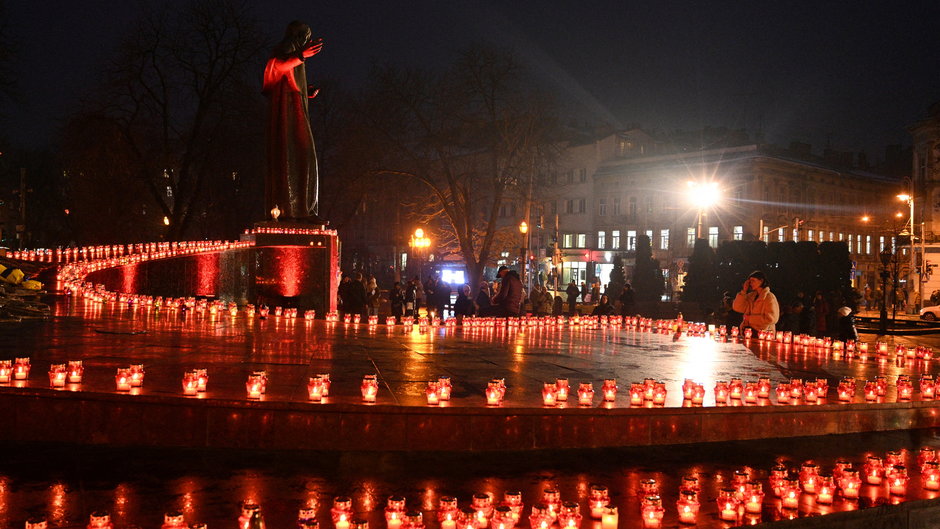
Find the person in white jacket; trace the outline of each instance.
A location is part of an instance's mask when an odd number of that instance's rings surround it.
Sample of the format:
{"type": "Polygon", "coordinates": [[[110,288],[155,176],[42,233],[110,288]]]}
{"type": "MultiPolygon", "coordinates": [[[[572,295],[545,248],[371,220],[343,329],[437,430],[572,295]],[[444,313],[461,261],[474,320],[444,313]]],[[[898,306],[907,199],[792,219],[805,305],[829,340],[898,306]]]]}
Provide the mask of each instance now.
{"type": "Polygon", "coordinates": [[[775,325],[779,318],[779,306],[775,295],[771,292],[764,273],[760,271],[755,271],[748,276],[743,285],[742,289],[735,297],[732,308],[743,315],[741,326],[742,330],[749,327],[757,331],[775,331],[775,325]]]}

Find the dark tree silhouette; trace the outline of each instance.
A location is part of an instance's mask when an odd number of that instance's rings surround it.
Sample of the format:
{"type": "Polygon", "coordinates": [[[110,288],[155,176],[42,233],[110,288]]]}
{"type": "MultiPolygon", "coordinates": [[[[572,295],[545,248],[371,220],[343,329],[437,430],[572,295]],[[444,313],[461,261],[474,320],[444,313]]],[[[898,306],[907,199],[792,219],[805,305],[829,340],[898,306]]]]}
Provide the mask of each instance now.
{"type": "Polygon", "coordinates": [[[652,257],[651,242],[649,237],[644,234],[637,236],[636,262],[631,283],[635,291],[636,300],[642,302],[660,301],[664,288],[662,273],[659,267],[659,262],[652,257]]]}
{"type": "Polygon", "coordinates": [[[716,255],[706,239],[696,239],[692,254],[689,259],[685,285],[680,297],[684,301],[706,304],[713,304],[718,302],[721,294],[718,290],[718,272],[716,255]]]}

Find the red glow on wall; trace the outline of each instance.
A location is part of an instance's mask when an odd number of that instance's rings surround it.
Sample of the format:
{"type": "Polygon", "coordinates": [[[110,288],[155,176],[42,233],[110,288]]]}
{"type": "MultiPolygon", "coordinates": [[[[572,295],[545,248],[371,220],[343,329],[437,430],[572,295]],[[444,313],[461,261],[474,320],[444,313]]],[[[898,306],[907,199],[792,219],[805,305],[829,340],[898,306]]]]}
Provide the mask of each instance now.
{"type": "Polygon", "coordinates": [[[127,265],[120,268],[122,289],[121,291],[125,293],[137,293],[139,285],[138,279],[139,275],[139,266],[136,262],[131,264],[127,265]]]}
{"type": "Polygon", "coordinates": [[[275,252],[273,277],[277,280],[276,293],[285,297],[293,297],[302,293],[304,284],[308,274],[309,263],[305,256],[310,249],[302,247],[285,246],[270,249],[275,252]]]}
{"type": "Polygon", "coordinates": [[[193,295],[215,297],[218,293],[220,273],[219,266],[220,253],[214,251],[213,253],[196,255],[195,257],[196,273],[197,279],[193,295]]]}

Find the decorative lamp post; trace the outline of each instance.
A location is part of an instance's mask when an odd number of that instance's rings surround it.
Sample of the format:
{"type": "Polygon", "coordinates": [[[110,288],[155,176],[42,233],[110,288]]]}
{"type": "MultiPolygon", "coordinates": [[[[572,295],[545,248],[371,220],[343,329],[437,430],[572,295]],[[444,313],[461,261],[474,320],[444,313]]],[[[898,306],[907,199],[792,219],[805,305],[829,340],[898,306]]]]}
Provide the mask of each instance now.
{"type": "MultiPolygon", "coordinates": [[[[908,275],[908,300],[911,301],[915,299],[914,282],[914,277],[916,270],[915,247],[914,202],[913,190],[910,194],[906,193],[901,193],[895,196],[900,200],[908,204],[910,209],[910,215],[909,222],[899,235],[905,235],[905,231],[909,235],[910,247],[910,267],[908,275]]],[[[914,303],[909,303],[912,314],[917,314],[918,308],[914,303]]],[[[922,297],[922,281],[918,281],[919,287],[919,293],[922,297]]]]}
{"type": "Polygon", "coordinates": [[[890,275],[889,267],[893,256],[890,246],[885,246],[884,250],[879,253],[879,257],[882,265],[881,277],[882,281],[882,291],[883,297],[881,305],[879,333],[882,337],[887,333],[887,328],[888,279],[890,275]]]}
{"type": "Polygon", "coordinates": [[[277,205],[275,205],[270,211],[271,216],[276,223],[281,213],[281,211],[277,205]]]}
{"type": "MultiPolygon", "coordinates": [[[[430,238],[426,237],[423,228],[417,228],[410,238],[409,243],[413,253],[421,258],[430,246],[431,242],[430,238]]],[[[421,274],[423,266],[423,261],[419,260],[419,281],[423,281],[421,274]]]]}
{"type": "Polygon", "coordinates": [[[529,228],[527,223],[524,219],[519,225],[519,232],[521,233],[522,239],[520,258],[521,281],[523,285],[527,285],[526,278],[528,265],[528,230],[529,228]]]}

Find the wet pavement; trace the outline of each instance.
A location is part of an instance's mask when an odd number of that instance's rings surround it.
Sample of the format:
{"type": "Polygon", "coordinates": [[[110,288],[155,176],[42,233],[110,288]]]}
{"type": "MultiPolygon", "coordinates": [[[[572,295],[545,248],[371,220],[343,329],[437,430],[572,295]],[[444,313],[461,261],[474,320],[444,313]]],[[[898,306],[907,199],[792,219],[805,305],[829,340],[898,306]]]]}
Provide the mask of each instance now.
{"type": "Polygon", "coordinates": [[[450,406],[483,406],[485,386],[492,378],[505,378],[508,389],[503,407],[541,407],[541,384],[564,376],[575,389],[580,381],[593,382],[597,394],[593,405],[600,406],[600,387],[604,379],[615,378],[621,388],[614,406],[629,407],[628,383],[649,377],[667,383],[667,407],[683,404],[679,388],[686,377],[706,386],[705,406],[714,405],[712,390],[716,381],[738,377],[748,381],[766,375],[774,384],[796,378],[828,377],[831,392],[843,375],[867,380],[883,374],[892,382],[898,374],[940,373],[939,362],[894,358],[893,343],[939,345],[940,337],[891,338],[892,355],[837,359],[817,349],[752,341],[749,348],[739,343],[718,343],[709,339],[684,337],[676,343],[670,337],[626,329],[543,328],[495,329],[432,328],[427,332],[405,331],[402,327],[370,326],[284,318],[210,315],[204,312],[134,308],[119,304],[100,304],[62,296],[53,303],[53,319],[0,329],[0,359],[29,356],[34,369],[26,386],[48,388],[48,365],[82,359],[86,369],[83,383],[69,389],[93,392],[116,393],[114,382],[116,368],[143,363],[147,374],[141,394],[180,397],[183,372],[196,368],[209,369],[209,389],[203,398],[244,399],[247,375],[258,369],[268,373],[267,401],[307,401],[306,385],[310,376],[328,372],[332,381],[330,403],[359,403],[362,377],[370,373],[379,375],[378,404],[425,406],[426,381],[450,375],[454,388],[450,406]]]}
{"type": "MultiPolygon", "coordinates": [[[[700,527],[728,527],[717,519],[716,496],[736,470],[748,469],[767,491],[761,521],[809,516],[902,501],[882,487],[864,486],[859,502],[836,499],[832,506],[818,505],[812,495],[803,495],[798,511],[785,511],[766,487],[770,467],[783,460],[792,468],[809,459],[830,470],[837,458],[859,463],[868,455],[903,449],[913,469],[913,452],[925,445],[940,448],[940,431],[912,430],[861,434],[624,449],[495,453],[325,452],[152,449],[6,443],[0,446],[0,527],[20,527],[29,515],[44,514],[54,528],[83,526],[92,510],[111,510],[117,527],[160,525],[163,512],[180,508],[189,522],[206,522],[211,527],[234,527],[240,501],[251,500],[261,503],[269,527],[295,524],[296,510],[318,498],[321,526],[332,529],[328,513],[333,496],[351,495],[356,512],[370,521],[372,529],[384,529],[381,510],[390,494],[405,495],[410,507],[424,510],[427,527],[437,529],[434,510],[441,495],[455,495],[465,507],[474,493],[487,492],[500,499],[507,490],[521,490],[527,507],[538,501],[544,488],[557,487],[563,500],[578,501],[585,512],[591,483],[607,484],[620,511],[620,528],[639,527],[640,481],[651,478],[658,480],[666,512],[664,527],[678,527],[675,506],[681,476],[697,475],[702,483],[700,527]]],[[[268,401],[306,401],[306,380],[310,375],[329,372],[336,403],[358,403],[361,375],[376,372],[381,380],[380,403],[424,407],[424,382],[446,374],[454,381],[454,406],[483,406],[483,389],[492,377],[505,377],[509,388],[506,406],[541,407],[541,382],[563,376],[575,383],[616,377],[621,384],[650,377],[667,382],[670,392],[666,406],[681,406],[678,386],[689,377],[708,387],[706,406],[715,404],[710,389],[718,379],[770,377],[776,383],[795,377],[827,377],[832,385],[841,377],[872,378],[877,375],[938,373],[937,361],[918,361],[876,356],[838,360],[814,350],[755,343],[748,347],[696,338],[681,339],[621,329],[506,330],[440,329],[422,333],[394,329],[272,318],[263,319],[139,309],[60,298],[53,303],[53,320],[0,329],[0,359],[29,356],[33,366],[29,387],[48,388],[45,372],[50,364],[82,359],[86,369],[81,391],[113,393],[115,368],[143,362],[147,373],[142,393],[155,396],[180,397],[181,374],[188,369],[207,368],[210,375],[208,399],[244,399],[246,374],[262,368],[269,372],[268,401]]],[[[933,498],[936,493],[923,491],[918,471],[912,470],[905,500],[933,498]]],[[[896,343],[940,346],[937,337],[897,338],[896,343]]],[[[627,396],[621,391],[616,406],[628,407],[627,396]]],[[[587,517],[582,529],[597,529],[587,517]]]]}

